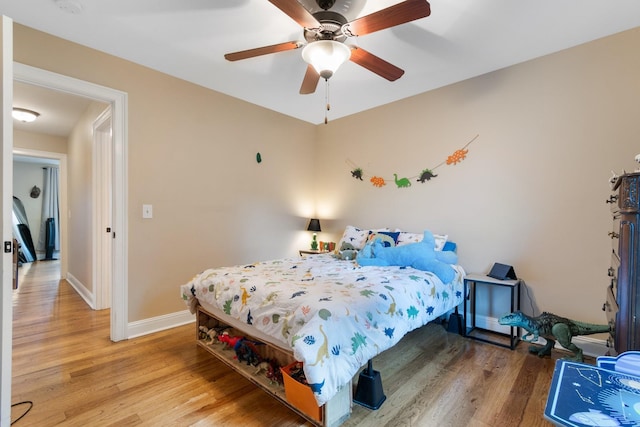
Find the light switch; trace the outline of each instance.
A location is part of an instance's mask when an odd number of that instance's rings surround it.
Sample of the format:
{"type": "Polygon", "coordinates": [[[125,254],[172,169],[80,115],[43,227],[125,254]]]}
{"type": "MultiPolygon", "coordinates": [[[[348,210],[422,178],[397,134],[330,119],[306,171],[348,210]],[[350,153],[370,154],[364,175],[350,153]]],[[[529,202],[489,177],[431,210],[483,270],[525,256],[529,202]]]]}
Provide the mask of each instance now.
{"type": "Polygon", "coordinates": [[[148,204],[144,204],[143,207],[142,217],[146,219],[149,219],[153,217],[152,206],[153,205],[148,204]]]}

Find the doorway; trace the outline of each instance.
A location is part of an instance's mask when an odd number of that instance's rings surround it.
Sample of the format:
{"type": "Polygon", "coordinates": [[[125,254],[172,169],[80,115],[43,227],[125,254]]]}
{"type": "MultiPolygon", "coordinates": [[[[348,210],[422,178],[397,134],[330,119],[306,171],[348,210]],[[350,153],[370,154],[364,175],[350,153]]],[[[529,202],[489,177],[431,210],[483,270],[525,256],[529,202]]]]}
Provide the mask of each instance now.
{"type": "MultiPolygon", "coordinates": [[[[113,157],[111,166],[112,212],[111,228],[117,238],[113,238],[110,258],[113,262],[111,278],[111,319],[110,336],[112,341],[119,341],[128,338],[128,323],[127,312],[128,308],[127,283],[127,223],[126,218],[127,206],[126,199],[127,177],[126,165],[127,143],[127,94],[123,92],[66,76],[18,63],[14,63],[14,81],[29,84],[76,95],[82,97],[104,102],[110,105],[111,114],[112,148],[113,157]]],[[[102,227],[93,226],[93,242],[98,242],[103,235],[102,227]]],[[[71,213],[67,210],[60,215],[67,218],[71,213]]]]}
{"type": "MultiPolygon", "coordinates": [[[[36,173],[40,175],[41,182],[45,180],[41,177],[45,168],[58,168],[58,181],[57,202],[60,212],[67,212],[67,195],[66,191],[67,175],[67,154],[23,148],[14,148],[13,153],[14,175],[14,196],[22,199],[25,204],[30,202],[32,206],[37,206],[37,211],[30,209],[27,213],[31,226],[32,235],[35,245],[38,260],[46,259],[46,250],[42,248],[42,238],[45,232],[42,228],[44,227],[46,218],[41,217],[44,189],[42,185],[42,195],[30,193],[31,200],[23,194],[36,182],[36,173]],[[19,173],[21,167],[24,173],[19,173]]],[[[66,221],[60,222],[57,217],[58,226],[54,228],[60,244],[55,246],[61,249],[66,245],[67,238],[66,229],[66,221]]],[[[66,277],[67,269],[66,255],[67,251],[56,252],[54,247],[55,257],[59,259],[58,267],[60,279],[66,277]]]]}

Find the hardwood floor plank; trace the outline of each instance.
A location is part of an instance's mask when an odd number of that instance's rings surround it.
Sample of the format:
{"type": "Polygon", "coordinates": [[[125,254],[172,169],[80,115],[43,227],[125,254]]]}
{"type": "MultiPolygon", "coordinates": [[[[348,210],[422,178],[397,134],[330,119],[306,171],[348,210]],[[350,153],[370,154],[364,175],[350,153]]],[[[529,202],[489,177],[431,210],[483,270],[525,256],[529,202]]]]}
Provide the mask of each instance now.
{"type": "MultiPolygon", "coordinates": [[[[93,311],[66,281],[59,280],[56,262],[36,262],[21,269],[18,290],[14,292],[13,402],[29,400],[34,402],[33,409],[15,426],[185,426],[276,427],[311,426],[310,424],[196,345],[194,324],[188,325],[117,343],[109,340],[110,310],[93,311]]],[[[553,358],[540,359],[528,353],[525,345],[521,345],[514,351],[447,333],[441,325],[431,324],[409,334],[394,347],[374,359],[373,368],[381,373],[386,400],[376,412],[356,404],[344,426],[496,427],[501,426],[551,427],[542,416],[555,361],[561,354],[554,354],[553,358]]],[[[13,419],[20,414],[20,409],[16,407],[13,419]]]]}

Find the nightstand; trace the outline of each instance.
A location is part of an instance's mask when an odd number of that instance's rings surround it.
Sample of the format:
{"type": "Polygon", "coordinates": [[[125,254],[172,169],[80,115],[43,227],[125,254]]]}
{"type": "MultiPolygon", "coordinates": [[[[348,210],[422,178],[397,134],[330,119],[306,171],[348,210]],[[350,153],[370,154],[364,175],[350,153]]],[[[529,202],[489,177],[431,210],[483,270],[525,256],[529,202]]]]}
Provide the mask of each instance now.
{"type": "Polygon", "coordinates": [[[320,254],[329,253],[329,251],[323,250],[314,250],[308,249],[306,250],[299,250],[299,254],[300,256],[307,255],[311,255],[320,254]]]}
{"type": "Polygon", "coordinates": [[[477,274],[467,274],[464,279],[464,309],[463,330],[466,337],[508,348],[514,349],[520,340],[521,328],[510,327],[510,334],[501,333],[476,326],[476,290],[479,285],[506,289],[510,291],[510,313],[520,309],[520,297],[521,279],[509,280],[500,280],[485,275],[477,274]],[[471,326],[467,327],[467,303],[468,299],[470,306],[469,314],[471,317],[471,326]],[[508,339],[502,341],[489,338],[493,335],[505,337],[508,339]]]}

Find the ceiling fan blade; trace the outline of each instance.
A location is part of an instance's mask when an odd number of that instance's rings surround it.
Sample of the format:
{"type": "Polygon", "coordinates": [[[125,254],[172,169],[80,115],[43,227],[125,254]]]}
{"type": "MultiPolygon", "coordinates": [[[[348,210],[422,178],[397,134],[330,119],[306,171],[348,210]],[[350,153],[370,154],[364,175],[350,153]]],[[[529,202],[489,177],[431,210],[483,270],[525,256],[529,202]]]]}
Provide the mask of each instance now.
{"type": "Polygon", "coordinates": [[[269,0],[271,3],[291,18],[301,26],[305,28],[318,28],[320,25],[316,18],[299,3],[294,0],[269,0]]]}
{"type": "Polygon", "coordinates": [[[376,74],[390,81],[394,81],[401,77],[405,71],[361,48],[354,47],[351,52],[350,60],[376,74]]]}
{"type": "Polygon", "coordinates": [[[314,93],[317,87],[320,77],[320,76],[312,65],[308,65],[300,90],[299,94],[309,94],[314,93]]]}
{"type": "Polygon", "coordinates": [[[234,61],[241,60],[263,55],[296,49],[302,46],[301,42],[295,41],[287,42],[268,46],[230,53],[224,55],[225,59],[230,61],[234,61]]]}
{"type": "Polygon", "coordinates": [[[357,19],[345,25],[342,31],[351,36],[361,36],[426,17],[430,15],[430,6],[427,0],[407,0],[397,4],[357,19]]]}

